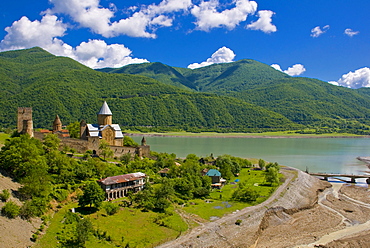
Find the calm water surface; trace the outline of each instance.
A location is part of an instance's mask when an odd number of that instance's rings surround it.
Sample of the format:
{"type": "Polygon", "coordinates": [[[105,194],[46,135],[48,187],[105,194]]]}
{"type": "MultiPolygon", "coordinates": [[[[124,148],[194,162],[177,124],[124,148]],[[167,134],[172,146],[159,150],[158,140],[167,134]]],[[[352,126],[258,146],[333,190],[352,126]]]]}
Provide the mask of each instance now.
{"type": "MultiPolygon", "coordinates": [[[[353,174],[363,174],[368,169],[363,162],[357,160],[356,157],[361,156],[370,156],[370,138],[235,138],[183,137],[146,137],[147,144],[151,146],[151,150],[159,152],[175,153],[179,157],[186,157],[186,155],[192,153],[201,156],[209,156],[212,152],[214,156],[229,154],[235,156],[247,158],[261,158],[270,162],[278,162],[279,164],[294,167],[303,170],[309,169],[310,172],[329,172],[353,174]]],[[[136,142],[140,142],[141,137],[133,137],[136,142]]]]}

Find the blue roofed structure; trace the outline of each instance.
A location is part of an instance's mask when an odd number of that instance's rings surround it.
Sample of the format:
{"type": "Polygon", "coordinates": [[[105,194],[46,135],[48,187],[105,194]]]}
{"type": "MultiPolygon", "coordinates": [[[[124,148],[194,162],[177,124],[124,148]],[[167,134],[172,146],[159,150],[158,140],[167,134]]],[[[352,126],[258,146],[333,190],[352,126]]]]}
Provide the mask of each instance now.
{"type": "Polygon", "coordinates": [[[206,174],[206,175],[211,177],[216,176],[217,176],[221,177],[221,173],[216,169],[210,169],[206,174]]]}
{"type": "Polygon", "coordinates": [[[221,172],[216,169],[211,169],[206,173],[206,177],[207,176],[211,177],[212,182],[211,187],[214,188],[221,188],[226,182],[226,180],[221,177],[221,172]]]}

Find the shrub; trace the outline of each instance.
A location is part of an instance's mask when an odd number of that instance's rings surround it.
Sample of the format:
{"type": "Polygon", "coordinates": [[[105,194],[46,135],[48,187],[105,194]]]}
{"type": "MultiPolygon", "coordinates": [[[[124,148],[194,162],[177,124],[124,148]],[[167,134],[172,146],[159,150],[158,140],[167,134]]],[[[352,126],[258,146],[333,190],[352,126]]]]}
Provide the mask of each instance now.
{"type": "Polygon", "coordinates": [[[38,235],[36,234],[32,234],[31,240],[32,242],[36,242],[36,241],[38,237],[38,235]]]}
{"type": "Polygon", "coordinates": [[[1,194],[0,192],[0,197],[1,201],[6,202],[10,197],[10,192],[6,189],[5,188],[2,192],[1,194]]]}
{"type": "Polygon", "coordinates": [[[113,215],[118,212],[119,208],[120,207],[116,204],[110,202],[106,202],[103,206],[103,207],[108,215],[113,215]]]}
{"type": "Polygon", "coordinates": [[[252,188],[246,187],[242,187],[244,188],[240,188],[235,191],[234,192],[232,198],[237,201],[246,202],[251,202],[255,201],[258,197],[258,192],[252,188]]]}
{"type": "Polygon", "coordinates": [[[44,199],[40,198],[34,198],[34,199],[26,201],[23,205],[20,211],[20,214],[22,218],[27,219],[38,216],[42,216],[42,215],[46,210],[48,206],[48,202],[44,199]]]}
{"type": "Polygon", "coordinates": [[[1,210],[2,215],[3,215],[9,218],[14,218],[18,216],[20,212],[20,207],[13,202],[11,201],[10,201],[6,203],[1,210]]]}
{"type": "Polygon", "coordinates": [[[237,225],[241,225],[242,221],[243,220],[237,219],[239,220],[236,220],[235,224],[237,225]]]}
{"type": "Polygon", "coordinates": [[[39,228],[39,231],[43,232],[42,231],[44,230],[45,226],[44,224],[41,224],[39,228]]]}

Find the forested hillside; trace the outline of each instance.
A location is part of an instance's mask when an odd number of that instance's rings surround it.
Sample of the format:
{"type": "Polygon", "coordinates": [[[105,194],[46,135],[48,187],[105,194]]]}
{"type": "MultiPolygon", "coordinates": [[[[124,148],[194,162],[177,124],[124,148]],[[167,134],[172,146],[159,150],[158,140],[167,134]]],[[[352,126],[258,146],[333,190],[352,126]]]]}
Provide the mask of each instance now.
{"type": "Polygon", "coordinates": [[[98,71],[102,71],[110,73],[124,73],[129,74],[142,75],[154,78],[164,83],[175,85],[180,83],[188,88],[195,89],[202,92],[241,91],[239,90],[255,88],[261,85],[268,85],[272,80],[276,79],[289,78],[289,76],[284,73],[278,71],[265,64],[252,60],[245,59],[232,63],[217,64],[192,70],[185,68],[177,68],[159,63],[132,64],[118,69],[110,68],[101,69],[98,71]]]}
{"type": "MultiPolygon", "coordinates": [[[[365,88],[356,90],[335,86],[319,80],[300,77],[291,77],[286,74],[276,70],[270,66],[251,60],[244,60],[223,64],[216,64],[196,69],[172,68],[180,73],[176,78],[183,78],[177,82],[187,82],[184,85],[199,92],[209,92],[224,96],[231,96],[239,99],[265,108],[283,115],[295,123],[318,129],[325,132],[340,131],[367,133],[369,129],[370,105],[370,90],[365,88]]],[[[161,82],[167,83],[175,78],[168,77],[157,70],[148,71],[153,64],[130,65],[116,70],[106,68],[104,71],[114,73],[123,72],[137,74],[141,74],[140,67],[145,67],[147,76],[158,79],[167,78],[161,82]],[[135,67],[135,72],[130,68],[135,67]]]]}
{"type": "Polygon", "coordinates": [[[207,93],[196,93],[163,83],[147,77],[122,74],[110,74],[96,71],[86,67],[69,58],[59,57],[54,56],[39,48],[25,50],[0,53],[0,119],[2,127],[15,127],[17,107],[33,107],[34,127],[49,128],[57,113],[61,118],[63,123],[66,124],[84,119],[88,122],[95,122],[97,113],[103,101],[107,101],[113,113],[113,121],[122,125],[124,129],[135,126],[144,131],[154,127],[158,130],[178,129],[194,131],[206,130],[221,131],[260,131],[267,130],[296,129],[301,127],[281,115],[235,98],[225,97],[207,93]]]}

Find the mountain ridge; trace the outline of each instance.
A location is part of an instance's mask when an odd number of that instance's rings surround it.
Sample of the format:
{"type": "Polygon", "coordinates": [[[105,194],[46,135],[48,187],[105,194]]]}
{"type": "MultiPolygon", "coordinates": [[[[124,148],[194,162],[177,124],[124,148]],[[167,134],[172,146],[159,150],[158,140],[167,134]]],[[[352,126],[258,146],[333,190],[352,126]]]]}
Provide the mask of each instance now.
{"type": "Polygon", "coordinates": [[[23,50],[0,53],[0,72],[1,89],[0,98],[0,123],[2,127],[15,127],[17,107],[33,107],[34,127],[49,128],[57,113],[60,117],[62,122],[66,124],[84,119],[90,123],[95,123],[96,114],[103,101],[107,101],[113,113],[113,121],[123,126],[123,128],[146,130],[177,130],[200,131],[205,130],[222,131],[250,131],[296,129],[301,127],[283,116],[255,105],[227,96],[221,96],[211,93],[202,93],[165,84],[145,76],[124,74],[110,74],[93,70],[69,58],[54,56],[39,48],[34,48],[23,50]]]}
{"type": "MultiPolygon", "coordinates": [[[[265,108],[283,115],[292,121],[310,127],[316,127],[339,128],[347,125],[346,122],[351,122],[351,125],[361,129],[367,130],[370,123],[367,119],[370,117],[370,91],[363,89],[355,90],[333,85],[320,80],[302,77],[292,77],[265,64],[252,60],[244,59],[234,62],[219,64],[215,64],[200,68],[194,69],[176,69],[189,81],[195,86],[191,87],[199,92],[206,92],[224,96],[230,96],[265,108]]],[[[159,75],[152,71],[156,78],[160,78],[159,75]]],[[[106,68],[106,72],[113,72],[106,68]]],[[[149,71],[146,75],[150,76],[149,71]]],[[[129,64],[126,68],[130,68],[129,64]]]]}

